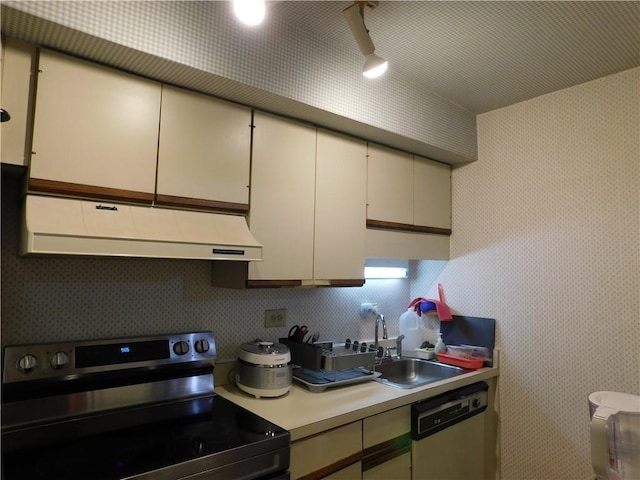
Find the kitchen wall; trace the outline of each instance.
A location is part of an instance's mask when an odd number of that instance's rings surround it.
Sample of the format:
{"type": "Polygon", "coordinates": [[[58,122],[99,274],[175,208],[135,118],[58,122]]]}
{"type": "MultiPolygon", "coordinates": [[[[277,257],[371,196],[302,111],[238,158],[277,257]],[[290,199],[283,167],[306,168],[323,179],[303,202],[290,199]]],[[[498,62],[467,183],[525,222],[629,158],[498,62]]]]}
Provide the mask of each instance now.
{"type": "MultiPolygon", "coordinates": [[[[1,345],[24,343],[51,342],[62,340],[157,334],[205,329],[216,334],[219,360],[234,360],[238,344],[257,338],[273,340],[286,335],[290,325],[304,323],[313,331],[320,331],[322,340],[343,341],[347,338],[363,340],[373,338],[374,324],[372,319],[364,320],[359,317],[359,307],[361,302],[376,302],[387,318],[389,335],[397,335],[399,318],[410,300],[410,280],[369,280],[362,288],[296,288],[241,290],[215,288],[211,286],[211,262],[204,261],[111,258],[23,258],[17,256],[20,224],[18,199],[21,188],[20,178],[3,168],[2,182],[1,295],[1,345]],[[287,328],[264,328],[264,309],[287,308],[287,328]]],[[[434,262],[438,272],[442,262],[434,262]]]]}
{"type": "MultiPolygon", "coordinates": [[[[237,344],[257,336],[277,337],[286,331],[262,328],[263,309],[286,307],[290,325],[303,321],[332,339],[372,336],[373,324],[356,316],[360,302],[377,301],[390,320],[390,334],[397,333],[397,317],[404,311],[407,301],[418,296],[437,296],[435,285],[441,282],[454,313],[497,318],[497,345],[502,351],[500,390],[501,407],[502,479],[593,479],[589,462],[587,395],[594,390],[640,391],[640,251],[640,162],[638,96],[640,70],[636,69],[478,116],[478,161],[453,170],[453,230],[450,262],[414,262],[410,281],[376,281],[355,289],[295,289],[239,291],[211,288],[208,262],[117,259],[25,259],[17,257],[17,207],[3,176],[2,227],[2,344],[117,335],[129,335],[209,328],[218,335],[221,358],[233,358],[237,344]]],[[[75,23],[96,38],[82,38],[98,52],[111,52],[125,44],[136,61],[135,42],[175,41],[163,33],[176,30],[155,27],[174,18],[166,14],[147,36],[145,12],[126,16],[69,13],[62,2],[22,2],[23,8],[56,21],[75,23]],[[105,18],[131,21],[131,26],[106,22],[105,18]],[[108,43],[95,43],[100,34],[108,38],[108,43]]],[[[379,121],[410,137],[423,132],[445,132],[465,136],[427,112],[438,103],[414,85],[399,81],[387,89],[379,121]]],[[[334,108],[325,102],[335,98],[367,119],[374,117],[363,100],[345,104],[335,93],[365,91],[343,75],[329,79],[335,87],[327,96],[314,89],[297,91],[290,81],[298,72],[292,63],[286,63],[290,78],[273,77],[277,71],[268,68],[265,78],[273,83],[262,87],[304,100],[321,108],[334,108]]],[[[332,54],[335,61],[347,66],[353,57],[332,45],[318,46],[319,41],[279,26],[294,45],[299,40],[316,55],[332,54]]],[[[51,29],[59,46],[78,47],[80,34],[51,29]]],[[[14,35],[26,39],[43,30],[31,31],[28,22],[16,25],[14,35]]],[[[447,134],[446,141],[465,151],[476,138],[453,139],[447,134]]],[[[252,75],[256,66],[246,62],[234,75],[252,75]]],[[[425,332],[434,332],[436,322],[426,317],[425,332]]],[[[114,2],[90,2],[104,9],[113,8],[114,2]]],[[[216,2],[180,2],[193,7],[216,2]]],[[[181,29],[189,23],[180,14],[181,29]]],[[[220,41],[206,41],[206,49],[220,41]]],[[[195,61],[209,61],[206,53],[195,61]]],[[[275,70],[285,59],[275,59],[275,70]]],[[[185,43],[198,40],[185,35],[185,43]]],[[[329,80],[321,76],[318,85],[329,80]]]]}
{"type": "MultiPolygon", "coordinates": [[[[477,159],[475,114],[433,93],[391,69],[381,78],[371,81],[361,75],[362,57],[355,45],[349,48],[289,25],[274,12],[261,28],[253,30],[245,28],[233,19],[230,2],[214,1],[110,1],[92,2],[62,1],[2,1],[2,30],[5,35],[40,44],[166,82],[231,99],[270,111],[304,120],[449,163],[466,162],[477,159]]],[[[275,1],[270,8],[278,9],[275,1]]]]}
{"type": "Polygon", "coordinates": [[[497,344],[501,351],[500,401],[501,407],[502,479],[591,479],[588,394],[602,389],[640,394],[640,121],[638,93],[640,69],[634,69],[478,116],[479,161],[454,170],[451,258],[429,291],[434,296],[436,282],[444,284],[447,300],[455,311],[497,319],[497,344]]]}

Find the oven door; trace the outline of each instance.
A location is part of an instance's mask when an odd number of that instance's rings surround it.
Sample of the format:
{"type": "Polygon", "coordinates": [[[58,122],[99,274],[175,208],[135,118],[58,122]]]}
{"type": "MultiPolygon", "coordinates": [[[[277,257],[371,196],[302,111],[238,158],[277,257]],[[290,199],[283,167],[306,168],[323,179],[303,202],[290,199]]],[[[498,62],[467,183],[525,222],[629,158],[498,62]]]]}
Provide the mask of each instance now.
{"type": "Polygon", "coordinates": [[[184,478],[195,479],[287,479],[290,454],[290,437],[288,432],[221,397],[214,395],[208,397],[173,403],[128,409],[42,425],[24,427],[2,432],[3,480],[75,479],[112,480],[128,479],[171,480],[184,478]]]}

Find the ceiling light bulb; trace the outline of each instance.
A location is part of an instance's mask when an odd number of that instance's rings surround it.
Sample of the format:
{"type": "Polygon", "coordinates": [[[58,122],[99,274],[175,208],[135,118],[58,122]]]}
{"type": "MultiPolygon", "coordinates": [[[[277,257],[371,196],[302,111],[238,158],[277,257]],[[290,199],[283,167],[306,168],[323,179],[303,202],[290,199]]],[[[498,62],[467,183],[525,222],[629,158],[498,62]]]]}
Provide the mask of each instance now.
{"type": "Polygon", "coordinates": [[[238,19],[243,23],[247,25],[254,26],[260,24],[263,20],[265,16],[266,10],[265,0],[233,0],[234,11],[238,19]]]}
{"type": "Polygon", "coordinates": [[[382,58],[378,56],[373,53],[365,56],[365,61],[363,69],[363,75],[368,78],[375,78],[381,75],[386,71],[388,66],[388,62],[382,58]]]}

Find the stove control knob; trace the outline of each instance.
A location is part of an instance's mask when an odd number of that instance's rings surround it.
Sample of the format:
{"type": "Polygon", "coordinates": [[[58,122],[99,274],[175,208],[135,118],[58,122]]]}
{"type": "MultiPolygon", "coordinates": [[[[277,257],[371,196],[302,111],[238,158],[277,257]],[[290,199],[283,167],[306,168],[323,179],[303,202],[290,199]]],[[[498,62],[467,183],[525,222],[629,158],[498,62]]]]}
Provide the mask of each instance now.
{"type": "Polygon", "coordinates": [[[50,366],[54,369],[61,369],[69,363],[69,357],[66,353],[62,351],[58,351],[51,355],[49,360],[50,366]]]}
{"type": "Polygon", "coordinates": [[[472,406],[475,408],[477,408],[481,406],[481,402],[479,398],[474,398],[472,402],[472,406]]]}
{"type": "Polygon", "coordinates": [[[208,340],[204,339],[200,339],[195,342],[195,350],[199,353],[205,353],[209,351],[210,346],[208,340]]]}
{"type": "Polygon", "coordinates": [[[34,370],[37,365],[37,359],[34,355],[30,354],[25,354],[18,359],[16,367],[21,373],[25,374],[29,373],[34,370]]]}
{"type": "Polygon", "coordinates": [[[176,355],[183,355],[189,352],[189,346],[187,342],[183,341],[179,341],[174,344],[173,349],[176,355]]]}

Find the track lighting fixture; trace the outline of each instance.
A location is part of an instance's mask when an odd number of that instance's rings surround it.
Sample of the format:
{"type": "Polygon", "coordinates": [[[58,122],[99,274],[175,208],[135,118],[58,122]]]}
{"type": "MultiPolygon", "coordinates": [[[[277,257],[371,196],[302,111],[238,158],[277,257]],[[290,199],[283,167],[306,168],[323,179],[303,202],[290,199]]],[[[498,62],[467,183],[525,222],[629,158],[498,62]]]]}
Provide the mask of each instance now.
{"type": "Polygon", "coordinates": [[[233,5],[234,11],[238,19],[243,23],[250,26],[254,26],[260,24],[263,20],[265,16],[266,10],[265,0],[233,0],[233,5]]]}
{"type": "Polygon", "coordinates": [[[374,78],[383,74],[386,70],[388,65],[387,61],[375,54],[375,47],[370,37],[364,22],[364,10],[365,6],[376,6],[378,2],[355,1],[353,5],[342,11],[361,52],[365,57],[365,62],[363,68],[363,75],[369,78],[374,78]]]}

